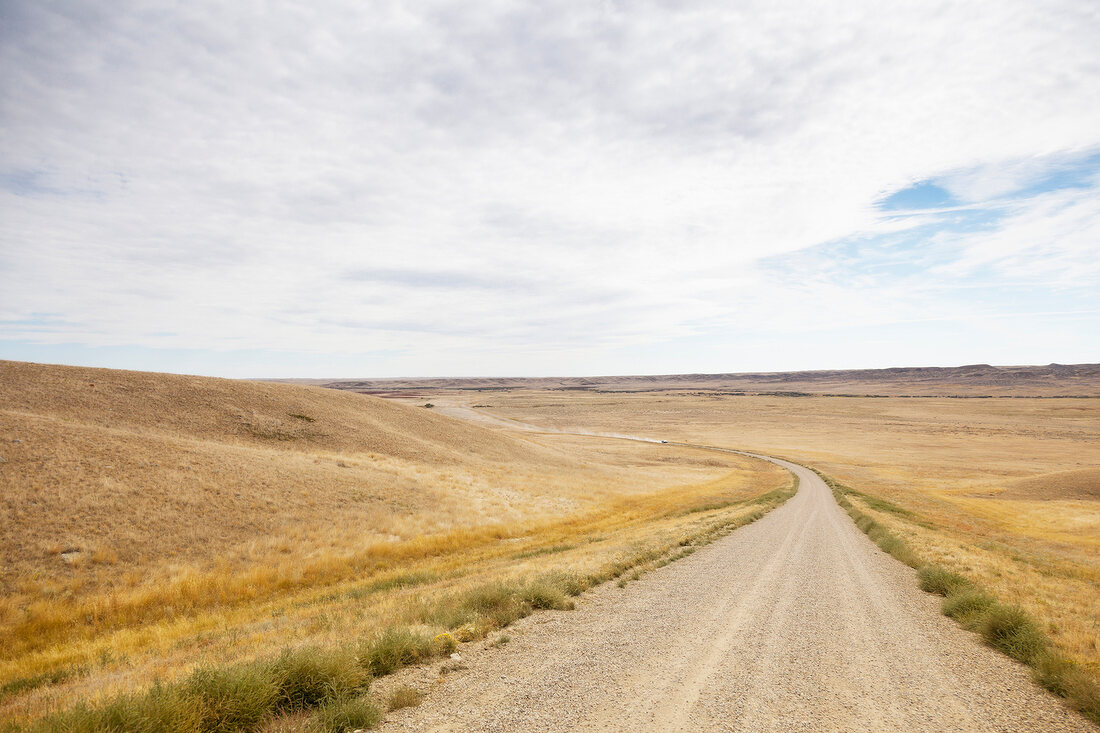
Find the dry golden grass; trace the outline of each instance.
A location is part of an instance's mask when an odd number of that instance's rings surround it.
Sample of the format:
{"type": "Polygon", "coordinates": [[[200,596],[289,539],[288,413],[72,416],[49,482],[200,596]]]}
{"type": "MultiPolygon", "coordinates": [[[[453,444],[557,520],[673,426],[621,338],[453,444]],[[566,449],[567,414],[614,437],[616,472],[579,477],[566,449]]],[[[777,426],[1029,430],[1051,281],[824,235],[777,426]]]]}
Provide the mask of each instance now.
{"type": "MultiPolygon", "coordinates": [[[[334,644],[396,624],[423,625],[428,602],[498,580],[530,578],[548,572],[588,573],[631,560],[634,567],[663,562],[660,551],[713,522],[753,512],[748,500],[787,481],[778,469],[727,455],[588,437],[515,433],[515,425],[457,422],[440,413],[464,404],[491,405],[482,411],[551,429],[590,431],[750,449],[809,463],[861,492],[902,506],[901,514],[853,496],[860,509],[900,537],[922,558],[963,574],[1037,618],[1058,649],[1100,680],[1100,401],[1093,399],[939,399],[740,396],[699,391],[604,394],[575,390],[431,391],[405,404],[307,387],[0,363],[0,550],[6,561],[0,571],[0,690],[0,716],[32,718],[66,704],[178,677],[199,664],[258,658],[287,643],[334,644]],[[438,410],[416,407],[430,399],[438,410]]],[[[1079,394],[1081,385],[1044,383],[1049,394],[1079,394]]],[[[925,383],[921,392],[956,389],[925,383]]]]}
{"type": "Polygon", "coordinates": [[[216,561],[235,566],[294,554],[296,546],[327,547],[333,551],[450,528],[572,513],[623,491],[649,490],[717,475],[713,464],[673,465],[650,461],[643,451],[624,444],[582,460],[573,445],[547,446],[372,398],[320,389],[135,373],[3,363],[0,367],[0,444],[3,523],[0,527],[0,590],[7,596],[29,593],[55,598],[123,582],[132,586],[153,575],[161,579],[216,561]],[[259,423],[283,437],[273,438],[255,433],[259,423]],[[310,415],[312,423],[293,418],[289,414],[310,415]]]}
{"type": "Polygon", "coordinates": [[[1100,467],[1062,471],[1057,471],[1004,482],[1004,490],[996,494],[996,498],[1046,501],[1053,500],[1100,500],[1100,467]]]}
{"type": "Polygon", "coordinates": [[[669,545],[708,522],[755,511],[743,502],[787,484],[784,472],[757,461],[681,448],[563,436],[516,436],[379,399],[315,388],[0,362],[0,550],[6,561],[0,571],[0,718],[29,719],[71,703],[178,677],[197,665],[260,657],[291,643],[333,643],[421,617],[423,601],[489,581],[555,572],[588,572],[669,545]]]}
{"type": "MultiPolygon", "coordinates": [[[[913,514],[907,517],[865,506],[859,507],[900,536],[923,558],[968,575],[1007,602],[1018,603],[1041,622],[1059,650],[1100,677],[1100,502],[1095,498],[1100,466],[1100,399],[938,399],[744,396],[660,392],[610,395],[585,392],[514,391],[476,397],[486,411],[519,421],[559,429],[633,433],[656,438],[743,448],[789,457],[815,466],[861,492],[887,499],[913,514]]],[[[429,395],[440,405],[469,403],[468,394],[452,392],[429,395]]]]}

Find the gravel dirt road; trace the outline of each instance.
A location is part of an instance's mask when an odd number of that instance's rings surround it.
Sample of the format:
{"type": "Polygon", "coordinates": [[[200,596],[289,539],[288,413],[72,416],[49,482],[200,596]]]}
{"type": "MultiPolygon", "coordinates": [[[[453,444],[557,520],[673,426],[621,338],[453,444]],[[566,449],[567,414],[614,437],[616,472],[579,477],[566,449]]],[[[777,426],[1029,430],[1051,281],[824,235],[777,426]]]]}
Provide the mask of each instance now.
{"type": "Polygon", "coordinates": [[[817,475],[796,465],[778,462],[798,474],[802,483],[796,496],[764,518],[678,562],[651,573],[621,589],[610,583],[583,596],[575,611],[538,613],[509,628],[511,643],[494,647],[490,641],[462,646],[460,669],[441,672],[441,665],[407,670],[385,685],[408,683],[428,692],[423,705],[389,714],[380,731],[1093,731],[1097,729],[1031,682],[1026,668],[989,649],[938,612],[938,599],[918,591],[913,571],[880,551],[850,522],[817,475]]]}

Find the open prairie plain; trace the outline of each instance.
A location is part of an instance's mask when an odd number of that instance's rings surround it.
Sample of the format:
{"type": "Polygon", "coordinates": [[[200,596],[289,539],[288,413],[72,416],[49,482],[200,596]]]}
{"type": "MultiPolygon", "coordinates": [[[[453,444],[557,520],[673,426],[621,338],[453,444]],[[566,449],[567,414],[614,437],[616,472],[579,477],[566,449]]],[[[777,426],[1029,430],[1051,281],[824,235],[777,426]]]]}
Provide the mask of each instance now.
{"type": "Polygon", "coordinates": [[[1094,367],[1014,368],[1021,396],[983,396],[983,389],[1011,390],[1004,369],[981,367],[924,376],[905,398],[905,374],[718,379],[625,378],[564,384],[490,380],[332,384],[341,388],[385,393],[390,399],[310,386],[7,363],[0,364],[1,519],[0,718],[16,730],[341,730],[377,724],[381,709],[428,703],[387,718],[391,730],[893,729],[1087,730],[1088,723],[1030,681],[1030,672],[937,614],[939,599],[917,590],[912,566],[935,565],[943,594],[981,589],[1006,608],[1022,607],[1054,650],[1031,654],[1041,680],[1096,720],[1100,663],[1100,418],[1094,367]],[[823,472],[833,489],[802,467],[778,465],[713,447],[785,457],[823,472]],[[835,502],[839,501],[879,546],[860,535],[835,502]],[[524,619],[536,609],[579,611],[524,619]]]}
{"type": "MultiPolygon", "coordinates": [[[[380,669],[346,660],[369,658],[396,637],[421,645],[397,654],[397,666],[423,655],[444,653],[455,640],[475,639],[539,607],[560,607],[586,586],[664,562],[697,541],[720,534],[780,501],[792,479],[778,467],[745,457],[611,440],[504,432],[392,401],[312,387],[0,362],[0,720],[23,724],[77,704],[114,700],[148,728],[149,686],[216,669],[264,662],[289,647],[353,668],[351,690],[380,669]],[[141,704],[118,694],[146,694],[141,704]]],[[[77,717],[42,722],[45,729],[98,730],[103,720],[77,717]]]]}
{"type": "MultiPolygon", "coordinates": [[[[636,435],[680,443],[724,446],[784,457],[814,467],[857,493],[848,496],[857,509],[901,538],[922,561],[945,567],[990,590],[999,600],[1024,608],[1094,689],[1100,678],[1100,399],[1030,396],[1068,391],[1057,385],[1025,385],[1017,390],[1025,396],[982,397],[982,385],[962,387],[956,382],[941,387],[947,395],[969,390],[971,397],[871,397],[729,393],[728,385],[717,389],[622,389],[620,385],[593,384],[586,387],[526,389],[513,385],[497,389],[424,391],[420,399],[430,399],[452,414],[497,421],[501,428],[636,435]]],[[[830,382],[829,392],[864,394],[870,391],[866,381],[830,382]]],[[[1072,387],[1079,394],[1096,392],[1091,378],[1072,387]]],[[[921,391],[935,392],[934,385],[921,384],[921,391]]]]}

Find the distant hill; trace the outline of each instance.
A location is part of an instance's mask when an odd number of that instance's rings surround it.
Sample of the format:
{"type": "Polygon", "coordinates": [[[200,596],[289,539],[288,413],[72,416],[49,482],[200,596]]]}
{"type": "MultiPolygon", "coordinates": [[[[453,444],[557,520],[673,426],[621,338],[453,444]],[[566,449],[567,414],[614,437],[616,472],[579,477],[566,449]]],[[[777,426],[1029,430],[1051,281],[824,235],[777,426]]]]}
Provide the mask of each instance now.
{"type": "Polygon", "coordinates": [[[977,364],[957,367],[906,367],[879,369],[747,373],[613,376],[549,378],[473,378],[300,380],[320,386],[383,396],[414,396],[420,391],[530,389],[609,391],[696,390],[822,394],[948,396],[1100,396],[1100,364],[1025,366],[996,366],[977,364]]]}

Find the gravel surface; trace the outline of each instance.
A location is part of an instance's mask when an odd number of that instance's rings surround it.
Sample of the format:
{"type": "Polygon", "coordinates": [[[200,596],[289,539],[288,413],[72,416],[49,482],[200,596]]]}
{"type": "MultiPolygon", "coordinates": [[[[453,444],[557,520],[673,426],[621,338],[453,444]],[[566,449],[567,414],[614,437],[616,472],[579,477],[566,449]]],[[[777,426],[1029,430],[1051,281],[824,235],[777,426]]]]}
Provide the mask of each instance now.
{"type": "Polygon", "coordinates": [[[492,640],[462,646],[462,661],[407,670],[382,684],[412,684],[428,693],[422,706],[390,713],[380,731],[945,731],[1095,731],[1094,727],[1030,681],[1028,669],[989,649],[938,612],[938,598],[919,592],[913,571],[883,553],[865,537],[835,503],[822,481],[809,470],[778,460],[801,477],[799,493],[771,514],[686,558],[647,575],[621,589],[610,583],[583,596],[576,611],[538,613],[507,630],[512,642],[494,648],[492,640]]]}

